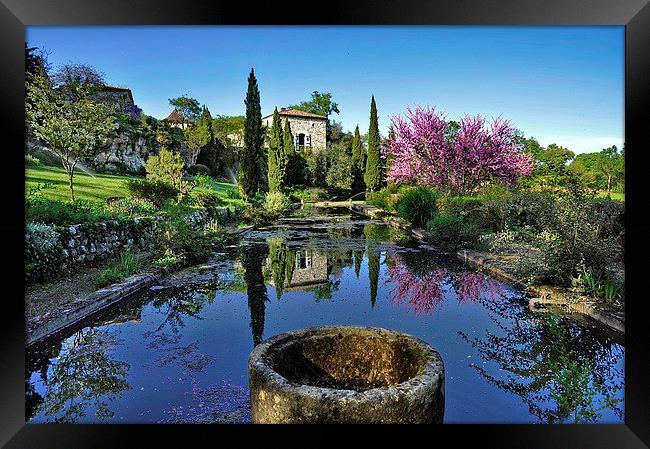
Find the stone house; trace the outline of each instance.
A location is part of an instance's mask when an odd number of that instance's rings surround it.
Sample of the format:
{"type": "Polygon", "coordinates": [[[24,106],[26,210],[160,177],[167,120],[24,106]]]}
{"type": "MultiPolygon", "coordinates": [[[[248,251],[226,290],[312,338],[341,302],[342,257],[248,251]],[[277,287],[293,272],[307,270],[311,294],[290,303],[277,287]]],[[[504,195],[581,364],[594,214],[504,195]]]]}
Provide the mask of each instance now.
{"type": "MultiPolygon", "coordinates": [[[[326,149],[326,131],[327,117],[295,109],[282,108],[279,113],[283,128],[286,119],[289,121],[291,131],[294,137],[295,150],[298,152],[315,149],[326,149]]],[[[262,118],[263,125],[269,128],[273,125],[273,113],[262,118]]]]}
{"type": "Polygon", "coordinates": [[[120,112],[127,112],[127,106],[134,104],[133,96],[130,88],[108,85],[103,85],[95,92],[93,94],[94,99],[103,102],[115,105],[120,112]]]}

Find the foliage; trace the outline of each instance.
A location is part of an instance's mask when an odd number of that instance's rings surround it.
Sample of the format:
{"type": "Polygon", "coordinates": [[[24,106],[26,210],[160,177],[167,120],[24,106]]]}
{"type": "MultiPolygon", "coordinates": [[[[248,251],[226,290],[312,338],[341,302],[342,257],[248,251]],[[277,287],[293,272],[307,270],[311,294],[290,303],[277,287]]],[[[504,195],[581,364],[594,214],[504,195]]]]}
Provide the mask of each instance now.
{"type": "Polygon", "coordinates": [[[201,151],[203,151],[213,146],[214,142],[214,133],[212,127],[212,118],[207,107],[203,106],[201,115],[197,123],[191,126],[184,131],[185,139],[189,152],[189,159],[190,165],[195,164],[201,151]]]}
{"type": "Polygon", "coordinates": [[[100,274],[95,283],[96,287],[101,288],[119,282],[137,272],[139,267],[139,264],[136,256],[132,249],[128,249],[128,250],[121,252],[118,257],[109,264],[100,274]]]}
{"type": "Polygon", "coordinates": [[[376,191],[380,189],[383,181],[383,170],[380,149],[380,137],[378,125],[377,110],[375,100],[373,95],[371,100],[370,119],[370,125],[368,135],[368,149],[364,176],[364,180],[367,190],[372,191],[376,191]]]}
{"type": "Polygon", "coordinates": [[[352,161],[349,149],[342,143],[335,143],[330,146],[327,153],[329,167],[326,176],[326,182],[328,186],[345,190],[351,190],[353,181],[352,174],[352,161]]]}
{"type": "Polygon", "coordinates": [[[423,226],[436,214],[437,210],[436,202],[438,197],[437,193],[427,187],[418,187],[407,191],[401,196],[400,196],[395,204],[395,210],[400,218],[407,220],[413,225],[419,227],[423,226]]]}
{"type": "Polygon", "coordinates": [[[73,201],[64,201],[52,200],[42,197],[40,198],[31,198],[26,200],[26,221],[31,222],[36,222],[66,226],[83,223],[93,223],[110,220],[116,218],[104,206],[98,203],[81,200],[73,201]]]}
{"type": "Polygon", "coordinates": [[[269,248],[269,260],[271,267],[271,273],[277,299],[280,299],[284,290],[285,286],[290,285],[292,279],[295,266],[296,256],[295,251],[290,250],[286,242],[286,238],[280,236],[272,238],[268,240],[269,248]]]}
{"type": "Polygon", "coordinates": [[[581,264],[578,269],[578,273],[577,277],[572,279],[572,285],[583,288],[585,292],[593,297],[601,299],[608,303],[614,302],[615,300],[624,296],[624,284],[611,275],[597,276],[593,274],[592,270],[581,264]]]}
{"type": "Polygon", "coordinates": [[[385,153],[393,158],[387,180],[397,182],[408,182],[435,187],[448,192],[470,192],[497,180],[509,186],[514,186],[520,176],[528,176],[532,170],[532,161],[530,156],[523,153],[514,130],[507,121],[497,118],[486,129],[484,117],[479,116],[466,116],[458,122],[459,129],[450,136],[449,123],[433,108],[418,107],[414,110],[408,109],[406,120],[399,116],[391,119],[396,138],[388,141],[384,148],[385,153]]]}
{"type": "Polygon", "coordinates": [[[219,234],[209,233],[201,229],[198,229],[182,217],[173,217],[168,220],[162,221],[156,230],[157,234],[156,241],[161,257],[173,257],[183,265],[189,265],[204,262],[209,258],[213,251],[216,241],[220,239],[219,234]]]}
{"type": "Polygon", "coordinates": [[[154,204],[156,208],[161,208],[166,202],[177,197],[179,192],[178,190],[169,184],[161,181],[155,181],[147,179],[131,179],[126,182],[127,188],[132,197],[138,199],[146,200],[154,204]]]}
{"type": "Polygon", "coordinates": [[[64,265],[65,261],[65,256],[63,252],[63,245],[59,234],[53,226],[41,223],[27,223],[25,231],[25,269],[26,281],[29,283],[38,282],[52,278],[54,274],[59,272],[64,265]]]}
{"type": "Polygon", "coordinates": [[[268,180],[269,192],[273,193],[282,191],[286,182],[287,163],[288,161],[285,152],[285,143],[283,137],[282,123],[277,108],[274,109],[273,120],[268,148],[268,156],[267,160],[268,166],[268,180]]]}
{"type": "Polygon", "coordinates": [[[291,109],[296,109],[320,115],[327,117],[333,113],[339,114],[338,104],[332,101],[332,94],[328,92],[321,93],[315,90],[311,95],[311,100],[307,101],[304,101],[297,105],[292,105],[288,107],[291,109]]]}
{"type": "Polygon", "coordinates": [[[171,267],[175,266],[179,263],[178,259],[174,256],[164,256],[157,259],[156,259],[152,262],[154,266],[163,267],[171,267]]]}
{"type": "Polygon", "coordinates": [[[357,192],[365,190],[364,176],[366,159],[365,161],[365,151],[361,141],[358,124],[355,128],[352,144],[352,158],[351,162],[352,178],[352,187],[353,192],[357,192]]]}
{"type": "Polygon", "coordinates": [[[477,242],[480,232],[479,228],[473,223],[465,221],[458,216],[446,214],[439,214],[427,222],[426,228],[429,232],[429,238],[436,243],[441,243],[453,245],[467,244],[471,245],[477,242]]]}
{"type": "Polygon", "coordinates": [[[214,217],[216,213],[216,208],[225,205],[225,202],[218,193],[211,191],[197,191],[192,193],[191,198],[191,202],[195,205],[206,210],[210,215],[214,217]]]}
{"type": "Polygon", "coordinates": [[[263,134],[261,117],[260,96],[253,68],[251,70],[248,80],[248,88],[245,102],[246,108],[246,117],[244,131],[244,146],[242,150],[238,172],[238,184],[244,197],[248,199],[254,196],[259,190],[259,184],[261,177],[261,172],[260,161],[262,152],[263,134]]]}
{"type": "Polygon", "coordinates": [[[616,146],[612,146],[597,153],[586,153],[577,155],[568,168],[576,173],[584,186],[592,188],[606,191],[609,196],[614,189],[624,191],[625,175],[625,170],[624,151],[619,152],[616,146]]]}
{"type": "Polygon", "coordinates": [[[179,112],[183,119],[183,124],[193,123],[198,119],[201,112],[201,109],[197,100],[186,95],[184,95],[176,98],[169,99],[169,104],[175,108],[179,112]]]}
{"type": "Polygon", "coordinates": [[[127,198],[121,198],[107,204],[106,209],[117,216],[134,217],[149,216],[153,215],[158,211],[154,203],[146,199],[134,197],[129,197],[127,198]]]}
{"type": "Polygon", "coordinates": [[[183,177],[184,161],[179,153],[174,153],[165,148],[161,148],[158,155],[150,155],[145,163],[145,167],[147,174],[145,179],[157,183],[165,183],[178,191],[178,197],[180,201],[191,192],[195,184],[187,181],[183,177]]]}
{"type": "Polygon", "coordinates": [[[188,174],[195,176],[201,175],[205,176],[209,176],[211,172],[211,171],[207,166],[198,163],[193,165],[188,168],[188,174]]]}
{"type": "Polygon", "coordinates": [[[286,193],[289,197],[298,201],[309,202],[316,202],[322,200],[329,198],[328,197],[327,191],[321,188],[313,187],[308,188],[302,185],[297,185],[299,186],[294,186],[287,189],[286,193]]]}
{"type": "Polygon", "coordinates": [[[289,211],[292,203],[288,196],[280,192],[270,192],[265,195],[264,200],[264,209],[268,212],[272,214],[281,215],[289,211]]]}
{"type": "Polygon", "coordinates": [[[26,156],[25,154],[25,166],[28,167],[38,167],[43,166],[43,164],[40,159],[37,158],[31,155],[27,154],[26,156]]]}
{"type": "Polygon", "coordinates": [[[35,76],[27,84],[27,100],[26,104],[27,122],[38,139],[53,152],[59,156],[68,176],[70,197],[74,202],[74,180],[75,168],[82,159],[94,157],[101,152],[106,141],[116,127],[112,106],[91,100],[91,96],[96,87],[94,78],[90,81],[73,72],[61,75],[64,79],[73,80],[68,84],[63,84],[56,90],[45,76],[35,76]]]}
{"type": "Polygon", "coordinates": [[[286,184],[289,185],[301,184],[305,182],[306,174],[306,162],[303,156],[295,150],[294,143],[294,137],[292,133],[289,121],[285,120],[284,128],[282,133],[284,149],[284,155],[286,158],[286,184]]]}
{"type": "Polygon", "coordinates": [[[327,184],[326,180],[328,168],[328,160],[326,151],[322,150],[315,150],[310,152],[305,153],[304,157],[306,162],[309,184],[315,187],[326,188],[327,184]]]}

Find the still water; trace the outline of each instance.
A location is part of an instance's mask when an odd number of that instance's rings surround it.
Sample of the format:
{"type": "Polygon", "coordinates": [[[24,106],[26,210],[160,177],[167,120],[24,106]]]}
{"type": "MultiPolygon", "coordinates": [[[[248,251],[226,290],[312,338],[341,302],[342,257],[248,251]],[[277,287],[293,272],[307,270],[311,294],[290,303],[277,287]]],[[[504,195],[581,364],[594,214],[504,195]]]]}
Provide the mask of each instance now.
{"type": "Polygon", "coordinates": [[[624,348],[620,338],[579,317],[529,310],[525,296],[510,286],[468,269],[430,246],[412,243],[403,235],[381,223],[331,211],[326,215],[286,220],[275,226],[248,231],[238,246],[217,255],[209,265],[173,275],[145,292],[63,335],[30,349],[26,355],[26,419],[32,423],[62,422],[167,423],[249,422],[247,359],[254,346],[266,338],[285,331],[318,325],[345,324],[369,325],[399,330],[422,338],[439,350],[445,365],[445,423],[622,423],[624,419],[624,348]]]}

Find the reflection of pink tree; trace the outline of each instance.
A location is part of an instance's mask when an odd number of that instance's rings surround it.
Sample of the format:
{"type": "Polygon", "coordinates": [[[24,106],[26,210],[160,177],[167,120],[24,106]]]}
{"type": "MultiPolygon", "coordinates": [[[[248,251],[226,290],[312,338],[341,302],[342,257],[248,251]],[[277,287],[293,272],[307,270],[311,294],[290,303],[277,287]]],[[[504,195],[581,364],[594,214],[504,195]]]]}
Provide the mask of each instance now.
{"type": "Polygon", "coordinates": [[[474,302],[485,294],[491,300],[505,295],[505,291],[499,282],[479,272],[464,272],[456,274],[454,285],[459,303],[474,302]]]}
{"type": "Polygon", "coordinates": [[[429,312],[436,307],[443,301],[444,297],[442,289],[442,285],[447,275],[447,271],[441,268],[434,270],[423,276],[417,276],[410,271],[400,256],[396,255],[391,257],[392,261],[389,265],[388,272],[389,279],[385,283],[390,283],[395,285],[392,294],[391,300],[397,304],[401,304],[408,300],[408,304],[412,306],[417,314],[429,312]]]}
{"type": "MultiPolygon", "coordinates": [[[[391,255],[389,259],[386,284],[391,284],[395,287],[391,292],[391,301],[396,304],[408,303],[415,310],[416,314],[427,313],[439,306],[444,301],[443,285],[448,282],[450,274],[445,268],[438,268],[421,275],[414,274],[408,267],[403,258],[398,255],[391,255]]],[[[453,287],[460,303],[474,302],[485,295],[491,300],[505,296],[505,291],[499,282],[481,273],[475,272],[463,272],[454,274],[453,287]]]]}

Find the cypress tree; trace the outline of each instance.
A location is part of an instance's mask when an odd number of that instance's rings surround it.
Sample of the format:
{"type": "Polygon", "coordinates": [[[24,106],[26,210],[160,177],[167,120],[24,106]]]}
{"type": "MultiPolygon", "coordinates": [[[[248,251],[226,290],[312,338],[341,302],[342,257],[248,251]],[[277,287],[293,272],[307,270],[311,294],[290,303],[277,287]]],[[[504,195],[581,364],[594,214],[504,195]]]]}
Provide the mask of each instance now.
{"type": "Polygon", "coordinates": [[[265,323],[265,306],[268,299],[262,268],[262,266],[267,255],[267,248],[262,245],[254,245],[242,253],[242,264],[245,270],[244,277],[247,286],[248,304],[250,312],[250,324],[254,346],[258,345],[263,339],[263,335],[265,323]]]}
{"type": "Polygon", "coordinates": [[[376,250],[375,245],[369,245],[368,250],[368,270],[369,274],[370,294],[371,304],[373,308],[376,302],[378,287],[379,274],[380,260],[380,254],[376,250]]]}
{"type": "Polygon", "coordinates": [[[269,143],[268,154],[268,183],[270,192],[277,192],[281,191],[285,184],[286,166],[286,159],[284,156],[284,147],[282,127],[278,111],[276,106],[273,116],[273,121],[269,143]]]}
{"type": "Polygon", "coordinates": [[[362,251],[354,251],[353,254],[354,262],[354,266],[356,277],[359,278],[360,268],[361,268],[364,252],[362,251]]]}
{"type": "Polygon", "coordinates": [[[245,101],[246,109],[246,114],[244,130],[244,146],[238,171],[238,184],[243,195],[247,198],[253,197],[259,191],[259,183],[261,176],[261,168],[259,162],[262,156],[263,131],[261,118],[260,95],[253,69],[252,68],[248,78],[248,88],[245,101]]]}
{"type": "Polygon", "coordinates": [[[375,100],[373,95],[371,100],[370,123],[368,137],[368,151],[365,170],[364,179],[366,187],[369,191],[375,191],[380,190],[383,178],[381,156],[380,153],[380,137],[378,125],[377,110],[375,100]]]}
{"type": "Polygon", "coordinates": [[[294,140],[289,121],[285,119],[285,123],[283,131],[284,155],[287,161],[286,174],[286,185],[293,185],[303,183],[303,174],[304,160],[302,156],[295,151],[294,140]]]}
{"type": "Polygon", "coordinates": [[[354,192],[365,190],[364,176],[365,166],[365,156],[358,125],[355,128],[352,144],[352,168],[353,180],[352,187],[354,192]]]}

